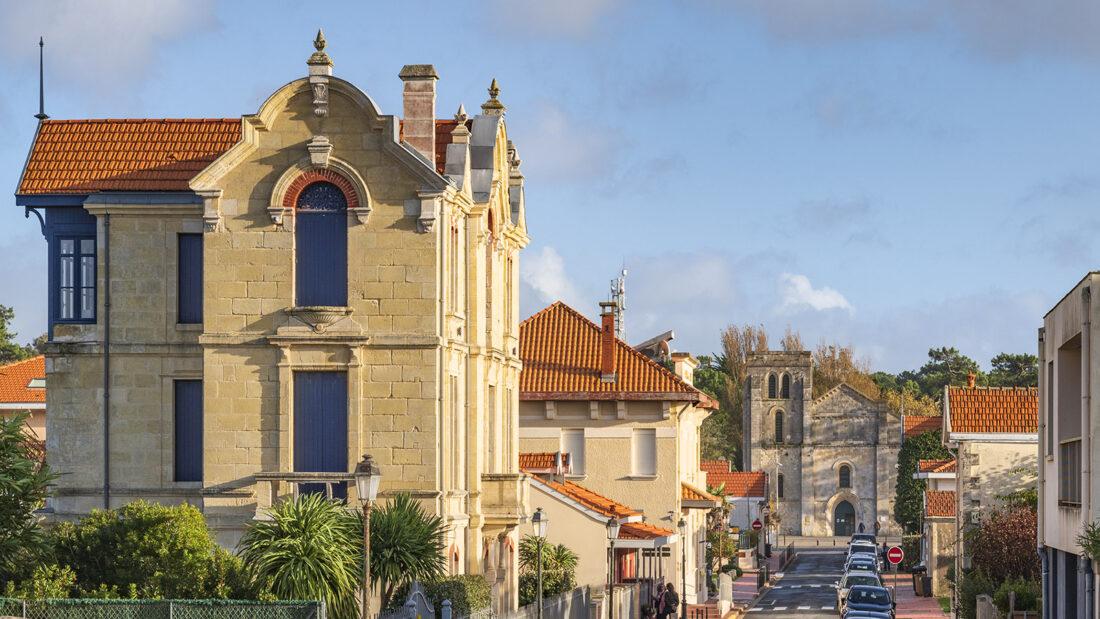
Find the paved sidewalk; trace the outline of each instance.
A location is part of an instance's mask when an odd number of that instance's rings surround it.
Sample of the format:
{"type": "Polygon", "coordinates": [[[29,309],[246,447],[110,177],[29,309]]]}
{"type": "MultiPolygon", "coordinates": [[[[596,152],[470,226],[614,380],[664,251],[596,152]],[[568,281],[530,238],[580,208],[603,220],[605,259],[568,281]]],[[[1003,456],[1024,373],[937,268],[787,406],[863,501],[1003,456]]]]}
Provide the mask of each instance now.
{"type": "Polygon", "coordinates": [[[757,573],[747,572],[732,582],[732,598],[734,607],[744,608],[754,599],[758,592],[757,585],[757,573]]]}
{"type": "Polygon", "coordinates": [[[946,619],[950,617],[941,610],[938,600],[934,597],[917,597],[913,590],[911,574],[900,573],[895,577],[893,573],[888,572],[883,575],[888,587],[896,587],[897,619],[946,619]]]}

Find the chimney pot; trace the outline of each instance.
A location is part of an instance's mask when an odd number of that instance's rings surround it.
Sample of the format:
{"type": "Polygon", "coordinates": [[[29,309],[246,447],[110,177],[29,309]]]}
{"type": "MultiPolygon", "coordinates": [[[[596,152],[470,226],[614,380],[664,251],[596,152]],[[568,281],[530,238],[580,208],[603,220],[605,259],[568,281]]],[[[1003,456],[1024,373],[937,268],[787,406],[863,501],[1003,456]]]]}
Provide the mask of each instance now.
{"type": "Polygon", "coordinates": [[[968,383],[968,388],[974,388],[976,385],[976,375],[974,372],[970,372],[967,377],[968,383]]]}
{"type": "Polygon", "coordinates": [[[436,82],[438,75],[433,65],[422,64],[420,65],[405,65],[398,75],[403,82],[403,124],[402,139],[435,165],[435,122],[436,82]]]}
{"type": "Polygon", "coordinates": [[[600,302],[601,312],[600,355],[601,378],[602,382],[616,382],[615,369],[616,365],[615,320],[615,303],[611,302],[600,302]]]}

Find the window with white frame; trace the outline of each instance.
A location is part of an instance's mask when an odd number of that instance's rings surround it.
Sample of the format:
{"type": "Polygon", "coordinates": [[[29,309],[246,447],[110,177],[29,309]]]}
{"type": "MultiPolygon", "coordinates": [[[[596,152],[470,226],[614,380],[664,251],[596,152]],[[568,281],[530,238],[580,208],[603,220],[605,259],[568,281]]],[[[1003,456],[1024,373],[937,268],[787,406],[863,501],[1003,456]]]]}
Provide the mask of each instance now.
{"type": "Polygon", "coordinates": [[[570,470],[573,475],[585,475],[585,438],[583,429],[562,429],[560,449],[565,454],[569,454],[570,470]]]}
{"type": "Polygon", "coordinates": [[[656,430],[652,428],[635,428],[632,433],[632,474],[636,476],[657,476],[656,430]]]}

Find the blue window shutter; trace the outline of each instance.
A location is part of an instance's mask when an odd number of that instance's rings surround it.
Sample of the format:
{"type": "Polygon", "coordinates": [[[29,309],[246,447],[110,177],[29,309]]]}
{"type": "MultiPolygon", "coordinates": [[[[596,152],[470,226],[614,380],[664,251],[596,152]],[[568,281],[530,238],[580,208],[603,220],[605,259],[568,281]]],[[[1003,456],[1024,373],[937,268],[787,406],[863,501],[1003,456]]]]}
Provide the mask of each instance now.
{"type": "Polygon", "coordinates": [[[347,302],[347,201],[340,189],[331,183],[319,182],[310,185],[303,190],[297,201],[295,219],[296,305],[301,306],[345,306],[347,302]]]}
{"type": "Polygon", "coordinates": [[[203,234],[179,234],[178,239],[178,311],[177,322],[181,324],[190,324],[203,323],[203,234]]]}
{"type": "Polygon", "coordinates": [[[203,401],[201,380],[175,380],[174,385],[174,434],[175,438],[174,461],[174,477],[177,482],[188,482],[203,481],[203,401]]]}
{"type": "MultiPolygon", "coordinates": [[[[347,445],[347,411],[348,389],[346,372],[319,372],[303,371],[294,373],[293,421],[294,441],[294,470],[300,472],[348,472],[347,445]]],[[[304,492],[324,492],[324,485],[303,485],[300,490],[304,492]]],[[[334,496],[346,498],[346,487],[335,488],[334,496]]]]}

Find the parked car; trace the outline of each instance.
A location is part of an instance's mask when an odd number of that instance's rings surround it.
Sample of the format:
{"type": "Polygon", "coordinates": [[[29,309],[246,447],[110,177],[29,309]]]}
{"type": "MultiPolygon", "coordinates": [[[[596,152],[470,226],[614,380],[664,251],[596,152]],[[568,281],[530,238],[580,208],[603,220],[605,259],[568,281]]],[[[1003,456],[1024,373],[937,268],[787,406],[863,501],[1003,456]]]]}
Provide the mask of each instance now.
{"type": "Polygon", "coordinates": [[[857,533],[852,536],[848,543],[850,545],[857,542],[868,542],[873,545],[877,545],[876,535],[869,533],[857,533]]]}
{"type": "Polygon", "coordinates": [[[882,580],[875,572],[867,571],[849,571],[838,581],[834,585],[837,595],[837,599],[836,608],[843,613],[846,598],[851,587],[860,585],[871,586],[883,586],[882,580]]]}
{"type": "Polygon", "coordinates": [[[856,571],[866,571],[879,574],[879,565],[876,559],[872,557],[860,556],[856,556],[846,562],[844,570],[845,573],[856,571]]]}
{"type": "Polygon", "coordinates": [[[847,553],[849,557],[856,552],[868,553],[876,556],[879,552],[878,547],[874,544],[869,542],[859,541],[849,544],[847,553]]]}
{"type": "Polygon", "coordinates": [[[881,586],[874,586],[858,585],[850,588],[845,603],[845,617],[851,617],[853,612],[861,611],[881,613],[891,618],[894,617],[895,606],[891,597],[889,590],[881,586]]]}
{"type": "Polygon", "coordinates": [[[844,612],[841,616],[845,619],[892,619],[892,615],[888,613],[869,611],[860,611],[855,610],[844,612]]]}

